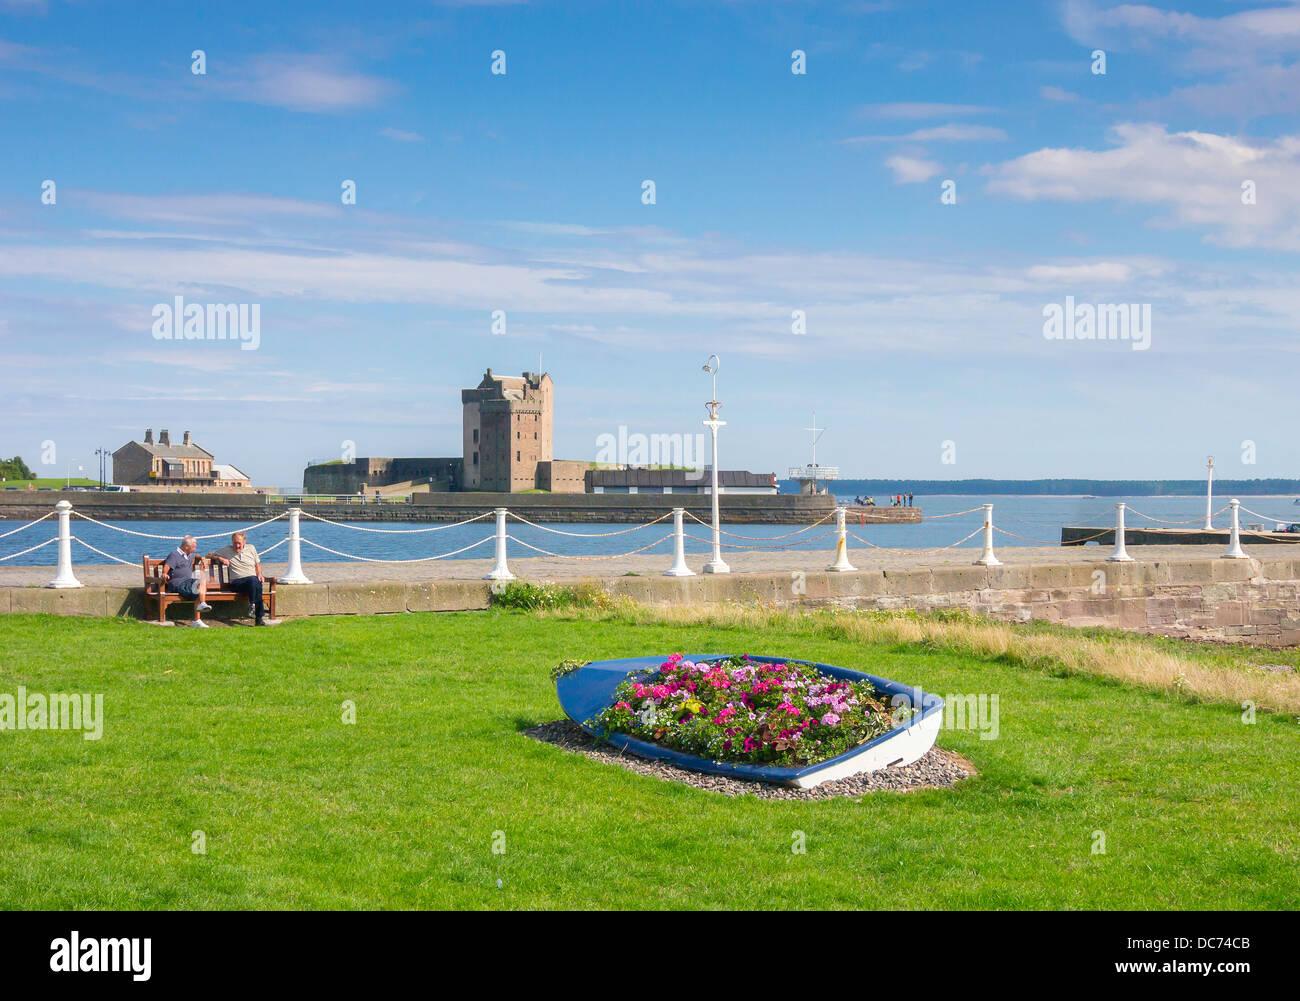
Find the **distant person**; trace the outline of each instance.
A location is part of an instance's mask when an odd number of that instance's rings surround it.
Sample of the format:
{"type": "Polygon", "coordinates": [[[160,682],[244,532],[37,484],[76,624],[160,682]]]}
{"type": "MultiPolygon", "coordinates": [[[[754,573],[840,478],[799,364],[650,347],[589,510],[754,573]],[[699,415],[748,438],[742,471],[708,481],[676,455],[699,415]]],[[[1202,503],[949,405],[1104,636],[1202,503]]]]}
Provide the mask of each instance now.
{"type": "Polygon", "coordinates": [[[264,580],[259,557],[256,548],[247,542],[245,533],[237,532],[232,535],[230,545],[209,554],[209,558],[220,564],[229,568],[229,587],[231,591],[247,595],[250,602],[250,614],[254,614],[256,626],[278,625],[278,620],[266,618],[263,591],[264,580]]]}
{"type": "Polygon", "coordinates": [[[913,498],[914,496],[912,492],[908,492],[907,497],[907,506],[912,508],[913,504],[913,498]]]}
{"type": "MultiPolygon", "coordinates": [[[[167,590],[194,602],[194,617],[188,624],[192,627],[209,628],[201,619],[199,614],[212,608],[206,601],[207,575],[201,573],[196,575],[194,571],[194,555],[197,545],[195,538],[188,534],[165,559],[163,572],[167,590]]],[[[204,564],[200,558],[200,568],[204,564]]]]}

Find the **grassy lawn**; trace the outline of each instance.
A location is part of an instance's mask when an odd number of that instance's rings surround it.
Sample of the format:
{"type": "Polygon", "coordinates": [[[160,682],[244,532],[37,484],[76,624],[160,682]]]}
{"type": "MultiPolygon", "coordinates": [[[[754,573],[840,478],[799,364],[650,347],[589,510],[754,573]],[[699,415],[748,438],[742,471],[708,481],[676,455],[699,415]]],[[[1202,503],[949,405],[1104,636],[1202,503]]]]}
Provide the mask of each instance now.
{"type": "Polygon", "coordinates": [[[98,479],[92,479],[73,477],[70,481],[65,477],[47,477],[24,480],[7,480],[0,482],[0,489],[14,487],[21,490],[49,488],[54,489],[64,489],[67,485],[76,486],[98,487],[99,483],[98,479]]]}
{"type": "MultiPolygon", "coordinates": [[[[949,648],[941,642],[868,641],[822,623],[738,618],[676,621],[645,612],[540,614],[500,611],[309,619],[273,629],[162,630],[132,621],[0,616],[0,692],[103,692],[107,724],[97,743],[68,732],[0,731],[0,908],[750,907],[1017,908],[1291,908],[1300,897],[1300,728],[1294,713],[1261,713],[1247,726],[1237,705],[1129,683],[1051,661],[949,648]],[[945,693],[998,693],[1000,737],[944,730],[938,743],[971,759],[981,774],[955,788],[812,803],[731,799],[605,766],[520,736],[520,728],[561,715],[546,672],[563,657],[599,658],[678,651],[770,653],[842,664],[945,693]],[[191,853],[192,832],[205,831],[207,855],[191,853]],[[343,700],[356,702],[356,725],[341,723],[343,700]],[[807,854],[790,851],[795,831],[805,832],[807,854]],[[493,854],[493,831],[505,832],[505,854],[493,854]],[[1106,854],[1093,854],[1094,831],[1104,831],[1106,854]]],[[[1217,673],[1248,672],[1245,658],[1189,646],[1189,663],[1217,673]]]]}

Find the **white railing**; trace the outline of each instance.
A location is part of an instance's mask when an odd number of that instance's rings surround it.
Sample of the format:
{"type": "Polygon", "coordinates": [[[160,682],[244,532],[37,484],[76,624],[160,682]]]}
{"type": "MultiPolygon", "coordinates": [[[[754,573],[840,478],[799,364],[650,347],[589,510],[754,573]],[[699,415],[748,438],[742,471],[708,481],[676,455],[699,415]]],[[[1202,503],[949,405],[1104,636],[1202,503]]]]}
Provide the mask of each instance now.
{"type": "MultiPolygon", "coordinates": [[[[955,549],[982,535],[981,555],[974,563],[991,568],[1001,565],[994,552],[994,533],[1029,543],[1056,546],[1058,542],[1019,535],[994,525],[992,503],[960,511],[931,516],[926,520],[981,515],[971,531],[945,546],[927,549],[886,547],[870,541],[847,529],[847,506],[840,505],[812,523],[780,535],[756,536],[731,532],[678,506],[647,523],[610,531],[571,531],[539,524],[504,507],[487,510],[457,522],[417,528],[390,529],[347,524],[292,507],[282,513],[238,530],[246,533],[287,519],[288,534],[260,552],[265,555],[286,544],[287,570],[277,583],[288,585],[311,584],[303,569],[302,545],[341,559],[383,565],[412,565],[450,559],[494,543],[494,564],[485,579],[500,581],[516,579],[508,563],[511,542],[519,550],[555,559],[585,562],[602,562],[635,557],[672,540],[671,565],[662,573],[667,576],[694,576],[686,561],[685,540],[732,551],[780,553],[833,538],[834,562],[825,569],[830,572],[852,572],[857,569],[849,559],[849,538],[868,549],[917,555],[937,554],[955,549]],[[494,531],[468,544],[445,552],[401,558],[366,556],[330,546],[302,536],[302,517],[332,528],[364,533],[421,536],[494,519],[494,531]],[[602,539],[642,532],[672,518],[672,528],[641,546],[615,554],[577,554],[548,549],[509,533],[509,518],[535,531],[572,539],[602,539]],[[685,519],[716,533],[716,540],[685,531],[685,519]]],[[[127,566],[141,565],[103,550],[72,533],[71,521],[74,517],[113,532],[136,538],[176,541],[175,535],[159,535],[110,524],[74,510],[69,500],[59,500],[52,511],[28,523],[0,534],[2,540],[36,528],[53,517],[59,521],[56,535],[0,557],[0,564],[57,544],[57,565],[54,577],[46,586],[54,588],[81,588],[72,565],[72,543],[76,543],[107,560],[127,566]]],[[[1137,512],[1121,501],[1116,504],[1115,526],[1071,543],[1086,542],[1114,532],[1114,547],[1108,561],[1131,562],[1126,547],[1126,514],[1167,525],[1182,526],[1201,521],[1167,521],[1137,512]]],[[[1232,519],[1225,558],[1248,558],[1241,545],[1240,512],[1279,523],[1291,523],[1286,519],[1274,519],[1243,507],[1236,498],[1214,515],[1229,511],[1232,519]]],[[[223,532],[193,537],[201,541],[231,534],[223,532]]],[[[1245,532],[1261,539],[1260,533],[1245,532]]]]}

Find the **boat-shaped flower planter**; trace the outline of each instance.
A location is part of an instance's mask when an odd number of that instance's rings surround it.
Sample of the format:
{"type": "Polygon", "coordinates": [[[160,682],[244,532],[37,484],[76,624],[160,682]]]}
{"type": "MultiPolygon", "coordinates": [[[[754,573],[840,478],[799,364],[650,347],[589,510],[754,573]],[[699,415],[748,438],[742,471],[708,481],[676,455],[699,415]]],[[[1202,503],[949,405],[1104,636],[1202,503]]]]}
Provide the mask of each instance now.
{"type": "MultiPolygon", "coordinates": [[[[617,687],[632,674],[654,674],[667,659],[666,655],[591,662],[557,679],[557,696],[566,715],[589,733],[615,747],[649,759],[666,761],[694,771],[805,788],[866,772],[912,763],[925,755],[935,743],[943,717],[944,700],[913,687],[865,673],[822,663],[756,656],[749,659],[770,664],[790,663],[812,667],[821,673],[844,681],[868,681],[890,701],[901,695],[914,710],[907,721],[884,734],[850,750],[817,763],[798,767],[751,765],[717,761],[659,746],[621,733],[608,733],[587,723],[612,704],[617,687]]],[[[697,662],[719,660],[727,655],[686,655],[686,659],[697,662]]]]}

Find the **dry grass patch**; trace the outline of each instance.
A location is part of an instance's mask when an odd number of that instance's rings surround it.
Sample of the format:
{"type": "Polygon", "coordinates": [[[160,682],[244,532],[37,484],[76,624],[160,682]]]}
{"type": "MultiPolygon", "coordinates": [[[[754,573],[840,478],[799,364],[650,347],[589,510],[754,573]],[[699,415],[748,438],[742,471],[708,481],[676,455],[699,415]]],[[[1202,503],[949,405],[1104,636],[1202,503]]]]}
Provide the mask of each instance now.
{"type": "Polygon", "coordinates": [[[1076,635],[1065,628],[1048,633],[963,613],[902,613],[832,609],[794,610],[728,605],[715,607],[646,606],[624,607],[611,613],[581,608],[560,614],[589,618],[612,617],[639,624],[749,628],[854,641],[872,645],[909,645],[997,660],[1031,669],[1101,677],[1198,701],[1238,705],[1248,701],[1263,711],[1300,713],[1300,673],[1270,673],[1246,664],[1210,663],[1119,636],[1076,635]]]}

